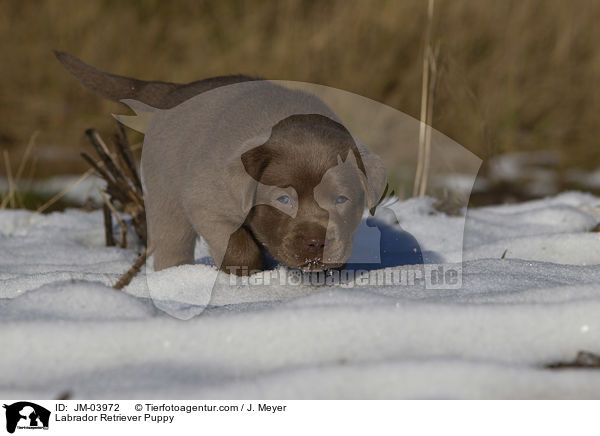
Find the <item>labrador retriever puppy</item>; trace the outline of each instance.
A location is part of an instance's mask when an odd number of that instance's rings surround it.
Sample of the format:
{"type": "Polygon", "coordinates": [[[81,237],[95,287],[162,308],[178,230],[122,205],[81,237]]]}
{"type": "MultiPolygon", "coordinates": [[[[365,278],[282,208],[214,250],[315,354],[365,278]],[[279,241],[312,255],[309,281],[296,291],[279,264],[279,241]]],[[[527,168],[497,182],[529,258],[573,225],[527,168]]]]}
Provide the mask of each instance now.
{"type": "Polygon", "coordinates": [[[226,76],[180,85],[163,82],[146,82],[101,72],[65,53],[56,52],[58,59],[83,85],[109,98],[124,102],[136,112],[136,116],[117,116],[121,122],[145,133],[141,164],[149,235],[149,246],[154,248],[154,268],[158,270],[177,265],[194,263],[194,248],[197,234],[206,241],[216,265],[224,271],[241,276],[264,268],[267,255],[285,265],[307,271],[318,271],[342,266],[351,253],[353,237],[365,208],[375,209],[385,188],[385,169],[381,160],[349,132],[329,107],[314,95],[247,76],[226,76]]]}

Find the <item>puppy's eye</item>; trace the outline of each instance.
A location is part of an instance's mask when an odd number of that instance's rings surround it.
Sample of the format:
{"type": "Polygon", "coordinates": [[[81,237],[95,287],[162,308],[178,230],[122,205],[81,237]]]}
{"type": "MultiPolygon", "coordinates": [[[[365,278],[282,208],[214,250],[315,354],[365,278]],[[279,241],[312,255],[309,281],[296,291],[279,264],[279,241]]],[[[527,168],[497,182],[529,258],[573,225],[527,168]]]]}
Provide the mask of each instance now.
{"type": "Polygon", "coordinates": [[[285,195],[278,198],[277,197],[277,201],[278,201],[283,204],[289,204],[291,201],[290,197],[286,195],[285,195]]]}
{"type": "Polygon", "coordinates": [[[342,195],[341,195],[337,197],[335,201],[336,204],[342,204],[348,201],[349,199],[346,197],[342,195]]]}

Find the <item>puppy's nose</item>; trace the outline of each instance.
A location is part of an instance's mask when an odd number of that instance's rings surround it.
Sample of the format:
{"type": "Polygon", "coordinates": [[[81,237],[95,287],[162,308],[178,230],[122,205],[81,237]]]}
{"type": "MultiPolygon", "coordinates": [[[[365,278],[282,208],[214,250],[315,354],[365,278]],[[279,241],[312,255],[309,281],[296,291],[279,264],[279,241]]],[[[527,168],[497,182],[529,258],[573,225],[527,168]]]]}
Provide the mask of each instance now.
{"type": "Polygon", "coordinates": [[[325,238],[321,236],[315,235],[306,235],[304,239],[305,246],[308,251],[312,253],[318,253],[324,250],[325,242],[325,238]]]}

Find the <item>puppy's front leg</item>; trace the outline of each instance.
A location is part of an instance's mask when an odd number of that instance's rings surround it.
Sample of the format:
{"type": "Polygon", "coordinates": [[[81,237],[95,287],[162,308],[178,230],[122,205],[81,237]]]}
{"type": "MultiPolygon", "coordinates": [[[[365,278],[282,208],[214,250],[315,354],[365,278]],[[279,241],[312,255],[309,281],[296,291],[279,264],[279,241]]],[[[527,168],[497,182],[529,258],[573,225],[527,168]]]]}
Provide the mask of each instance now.
{"type": "Polygon", "coordinates": [[[154,247],[154,267],[156,271],[178,265],[189,264],[194,264],[194,249],[196,237],[194,230],[186,218],[173,207],[168,207],[158,208],[154,203],[147,201],[149,237],[148,247],[154,247]]]}
{"type": "Polygon", "coordinates": [[[260,248],[251,234],[246,228],[242,226],[238,229],[230,236],[228,246],[220,266],[221,271],[240,276],[244,275],[248,275],[254,270],[264,270],[264,259],[260,248]]]}

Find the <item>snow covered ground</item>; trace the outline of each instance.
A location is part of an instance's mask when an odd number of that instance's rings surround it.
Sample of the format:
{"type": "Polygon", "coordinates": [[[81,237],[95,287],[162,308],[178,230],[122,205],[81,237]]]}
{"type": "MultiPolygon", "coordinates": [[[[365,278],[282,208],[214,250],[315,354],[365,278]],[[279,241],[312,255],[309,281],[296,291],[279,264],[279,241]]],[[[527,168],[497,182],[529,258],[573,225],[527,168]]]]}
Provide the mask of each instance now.
{"type": "MultiPolygon", "coordinates": [[[[211,294],[215,271],[206,263],[138,275],[123,292],[110,288],[137,258],[139,247],[127,249],[105,247],[101,212],[70,211],[36,216],[27,211],[0,210],[0,397],[54,398],[68,391],[73,398],[581,398],[600,398],[600,369],[548,370],[544,365],[574,359],[578,351],[600,352],[600,233],[592,231],[600,222],[600,198],[574,191],[539,201],[469,210],[462,239],[464,219],[435,212],[432,199],[412,199],[391,205],[403,229],[411,233],[421,245],[425,261],[463,269],[461,289],[425,289],[423,285],[375,286],[357,282],[326,286],[237,285],[211,294]]],[[[205,260],[205,248],[198,248],[197,257],[205,260]]]]}

